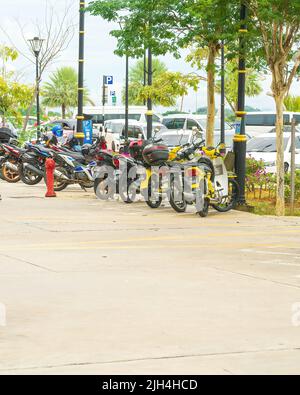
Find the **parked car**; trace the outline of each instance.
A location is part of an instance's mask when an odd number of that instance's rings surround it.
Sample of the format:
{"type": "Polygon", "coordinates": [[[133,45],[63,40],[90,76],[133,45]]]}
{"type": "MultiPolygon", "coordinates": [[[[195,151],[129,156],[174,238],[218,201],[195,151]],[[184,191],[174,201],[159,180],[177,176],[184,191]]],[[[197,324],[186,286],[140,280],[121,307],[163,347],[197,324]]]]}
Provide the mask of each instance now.
{"type": "Polygon", "coordinates": [[[193,141],[199,140],[203,140],[203,133],[198,130],[195,134],[192,130],[172,130],[166,129],[157,134],[157,138],[161,138],[164,144],[167,145],[170,150],[176,147],[184,145],[192,142],[193,141]]]}
{"type": "MultiPolygon", "coordinates": [[[[108,149],[112,149],[114,151],[119,151],[121,146],[124,141],[125,120],[114,120],[106,121],[104,126],[105,130],[105,136],[107,143],[108,149]]],[[[141,122],[133,120],[129,120],[128,137],[130,141],[140,138],[145,139],[147,138],[147,125],[145,122],[141,122]]],[[[153,122],[153,130],[166,130],[166,127],[162,124],[158,122],[153,122]]]]}
{"type": "MultiPolygon", "coordinates": [[[[174,115],[165,116],[162,120],[162,123],[169,129],[175,129],[192,130],[195,126],[202,132],[206,132],[207,119],[207,115],[180,114],[176,114],[174,115]]],[[[215,124],[215,131],[221,131],[221,124],[220,119],[216,119],[215,124]]],[[[231,125],[226,122],[225,125],[225,131],[230,131],[235,132],[231,125]]]]}
{"type": "MultiPolygon", "coordinates": [[[[276,133],[270,132],[258,136],[253,138],[248,142],[247,147],[247,156],[252,157],[257,160],[263,160],[265,163],[267,171],[271,173],[276,173],[276,157],[277,153],[276,144],[276,133]]],[[[288,172],[290,168],[291,158],[291,134],[289,130],[289,132],[285,131],[283,134],[284,146],[284,166],[285,172],[288,172]]],[[[296,133],[296,167],[300,169],[300,130],[298,129],[296,133]]]]}
{"type": "MultiPolygon", "coordinates": [[[[263,111],[259,112],[250,112],[246,115],[245,119],[246,125],[246,133],[247,133],[254,137],[259,135],[265,133],[269,132],[272,127],[272,131],[276,124],[276,112],[272,111],[263,111]]],[[[300,121],[300,113],[290,112],[284,112],[283,117],[283,121],[285,125],[291,124],[293,117],[296,121],[298,124],[300,121]]]]}

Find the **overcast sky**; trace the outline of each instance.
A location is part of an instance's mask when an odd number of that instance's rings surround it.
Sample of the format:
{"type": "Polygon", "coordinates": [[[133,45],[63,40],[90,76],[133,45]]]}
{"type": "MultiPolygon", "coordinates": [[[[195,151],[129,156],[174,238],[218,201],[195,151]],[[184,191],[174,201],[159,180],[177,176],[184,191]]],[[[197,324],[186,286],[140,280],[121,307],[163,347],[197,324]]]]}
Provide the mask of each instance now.
{"type": "MultiPolygon", "coordinates": [[[[121,88],[124,83],[124,59],[118,57],[113,53],[116,45],[116,40],[109,35],[114,26],[98,17],[86,15],[85,78],[86,84],[95,103],[100,105],[101,95],[101,85],[102,75],[114,75],[115,83],[113,88],[117,93],[119,100],[121,88]]],[[[25,47],[17,24],[17,19],[24,27],[26,38],[30,38],[37,35],[34,26],[37,19],[42,24],[45,16],[46,0],[0,0],[1,8],[0,25],[11,38],[17,47],[24,51],[25,47]]],[[[52,64],[42,79],[46,81],[50,73],[58,67],[65,65],[77,68],[78,50],[78,36],[77,31],[67,50],[63,52],[58,60],[52,64]]],[[[264,93],[258,97],[248,99],[246,104],[266,110],[274,108],[273,99],[265,94],[270,91],[270,77],[266,77],[263,83],[264,93]]],[[[201,83],[198,93],[193,92],[185,99],[184,110],[194,112],[197,106],[206,106],[206,88],[205,83],[201,83]]],[[[14,67],[24,73],[24,81],[33,83],[35,72],[34,66],[23,57],[20,57],[14,67]]],[[[193,70],[184,60],[183,52],[181,60],[175,60],[171,55],[161,58],[166,64],[170,70],[175,71],[188,72],[193,70]]],[[[55,4],[56,12],[61,13],[67,4],[72,4],[71,13],[74,23],[78,23],[78,0],[61,0],[57,1],[49,0],[48,3],[55,4]]],[[[9,40],[4,32],[0,30],[0,44],[9,44],[9,40]]],[[[299,94],[300,83],[294,83],[292,93],[299,94]]]]}

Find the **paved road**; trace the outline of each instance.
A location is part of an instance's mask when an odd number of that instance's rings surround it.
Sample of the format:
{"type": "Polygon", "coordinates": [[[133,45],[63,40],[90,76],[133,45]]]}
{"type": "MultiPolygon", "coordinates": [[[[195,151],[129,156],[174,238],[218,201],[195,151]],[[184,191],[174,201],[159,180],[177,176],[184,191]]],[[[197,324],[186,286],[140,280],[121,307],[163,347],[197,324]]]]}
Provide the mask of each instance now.
{"type": "Polygon", "coordinates": [[[166,206],[153,212],[142,203],[127,205],[120,202],[100,202],[93,195],[72,187],[55,199],[43,199],[44,186],[28,187],[0,182],[1,241],[0,246],[0,303],[6,307],[6,326],[0,326],[0,373],[146,373],[210,373],[231,374],[254,373],[300,373],[300,318],[300,314],[293,314],[292,310],[300,300],[300,219],[292,218],[283,219],[260,217],[245,213],[235,212],[224,214],[213,212],[204,220],[192,213],[178,215],[166,206]]]}

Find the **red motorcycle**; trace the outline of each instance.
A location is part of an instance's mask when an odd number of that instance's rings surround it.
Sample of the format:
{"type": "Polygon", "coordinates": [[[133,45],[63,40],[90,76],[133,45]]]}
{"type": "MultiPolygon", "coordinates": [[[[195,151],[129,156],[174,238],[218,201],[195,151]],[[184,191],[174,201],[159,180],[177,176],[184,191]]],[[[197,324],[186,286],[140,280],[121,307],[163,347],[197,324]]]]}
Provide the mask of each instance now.
{"type": "Polygon", "coordinates": [[[2,178],[6,181],[10,183],[16,183],[20,181],[19,163],[21,163],[21,159],[22,155],[27,151],[16,146],[9,144],[2,144],[1,147],[3,151],[4,156],[1,156],[0,165],[1,172],[2,178]]]}

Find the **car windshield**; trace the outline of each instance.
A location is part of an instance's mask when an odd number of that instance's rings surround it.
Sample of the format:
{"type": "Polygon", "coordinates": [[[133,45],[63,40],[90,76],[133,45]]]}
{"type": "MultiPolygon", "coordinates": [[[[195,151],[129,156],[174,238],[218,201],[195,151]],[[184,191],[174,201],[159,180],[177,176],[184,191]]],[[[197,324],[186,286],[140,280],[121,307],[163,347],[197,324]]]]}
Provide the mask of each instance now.
{"type": "MultiPolygon", "coordinates": [[[[276,152],[276,137],[257,137],[250,140],[247,145],[247,152],[276,152]]],[[[284,150],[286,150],[289,138],[284,138],[284,150]]]]}
{"type": "Polygon", "coordinates": [[[124,124],[120,123],[111,123],[107,124],[107,126],[108,130],[112,133],[121,134],[124,126],[124,124]]]}
{"type": "Polygon", "coordinates": [[[161,134],[163,135],[159,136],[168,147],[173,147],[183,145],[188,143],[189,141],[189,137],[191,137],[187,134],[181,135],[183,134],[161,134]]]}
{"type": "Polygon", "coordinates": [[[186,119],[187,118],[166,118],[161,122],[169,129],[183,129],[185,125],[186,119]]]}
{"type": "MultiPolygon", "coordinates": [[[[200,119],[202,120],[197,120],[197,121],[203,129],[204,130],[206,130],[207,122],[207,120],[205,119],[200,119]]],[[[215,125],[214,130],[216,131],[220,131],[221,129],[221,123],[220,119],[216,119],[215,121],[215,125]]],[[[232,129],[230,125],[227,123],[225,123],[225,130],[228,130],[232,129]]]]}

